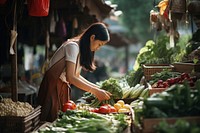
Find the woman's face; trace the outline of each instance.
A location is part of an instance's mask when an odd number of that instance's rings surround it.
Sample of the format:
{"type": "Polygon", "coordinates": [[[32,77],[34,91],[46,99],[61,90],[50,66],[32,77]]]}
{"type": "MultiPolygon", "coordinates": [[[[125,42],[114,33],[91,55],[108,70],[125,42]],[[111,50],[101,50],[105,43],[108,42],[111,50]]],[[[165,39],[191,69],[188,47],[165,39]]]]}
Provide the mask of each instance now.
{"type": "Polygon", "coordinates": [[[107,43],[109,41],[105,41],[95,40],[95,36],[93,34],[90,38],[90,47],[91,51],[95,51],[99,50],[99,48],[107,43]]]}

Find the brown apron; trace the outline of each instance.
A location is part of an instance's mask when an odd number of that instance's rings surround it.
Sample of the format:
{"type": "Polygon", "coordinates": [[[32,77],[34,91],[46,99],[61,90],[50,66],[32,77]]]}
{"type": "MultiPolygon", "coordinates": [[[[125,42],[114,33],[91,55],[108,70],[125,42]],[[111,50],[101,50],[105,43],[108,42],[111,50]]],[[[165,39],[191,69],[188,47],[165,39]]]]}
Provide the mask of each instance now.
{"type": "Polygon", "coordinates": [[[38,104],[41,105],[41,118],[40,116],[41,121],[47,121],[52,122],[58,118],[58,111],[62,109],[62,105],[70,99],[70,85],[59,78],[65,67],[65,59],[64,57],[61,59],[56,63],[48,70],[46,72],[40,86],[38,94],[38,104]]]}

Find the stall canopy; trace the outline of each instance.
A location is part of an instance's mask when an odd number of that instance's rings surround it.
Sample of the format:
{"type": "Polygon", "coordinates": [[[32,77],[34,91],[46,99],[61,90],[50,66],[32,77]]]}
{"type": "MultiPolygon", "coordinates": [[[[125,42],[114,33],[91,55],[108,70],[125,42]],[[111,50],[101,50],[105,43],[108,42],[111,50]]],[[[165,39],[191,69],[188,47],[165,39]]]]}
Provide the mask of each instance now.
{"type": "Polygon", "coordinates": [[[125,45],[125,47],[129,45],[130,44],[131,44],[130,40],[128,39],[124,36],[119,33],[110,33],[110,42],[108,44],[112,46],[117,48],[124,47],[125,45]]]}
{"type": "Polygon", "coordinates": [[[80,9],[83,10],[84,8],[88,8],[88,14],[92,16],[94,15],[97,19],[99,21],[101,21],[107,17],[109,17],[110,12],[114,9],[113,8],[105,3],[103,0],[51,0],[51,9],[55,10],[56,9],[61,9],[70,8],[71,10],[71,12],[77,12],[77,8],[79,11],[80,9]]]}

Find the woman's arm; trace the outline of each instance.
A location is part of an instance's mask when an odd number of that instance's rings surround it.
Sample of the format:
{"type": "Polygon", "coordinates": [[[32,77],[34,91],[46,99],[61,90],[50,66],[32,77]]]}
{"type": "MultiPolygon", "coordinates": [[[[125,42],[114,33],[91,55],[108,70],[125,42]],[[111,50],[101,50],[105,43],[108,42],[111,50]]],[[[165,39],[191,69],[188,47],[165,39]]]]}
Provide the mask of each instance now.
{"type": "Polygon", "coordinates": [[[81,89],[85,91],[91,92],[93,94],[100,100],[107,100],[109,99],[111,94],[108,92],[104,90],[101,89],[100,90],[98,86],[88,81],[78,74],[79,75],[75,74],[75,67],[76,67],[74,63],[69,61],[66,61],[66,80],[70,83],[81,89]]]}
{"type": "Polygon", "coordinates": [[[84,76],[79,75],[80,79],[85,82],[86,82],[92,86],[95,87],[99,88],[99,86],[89,81],[83,77],[84,76]]]}

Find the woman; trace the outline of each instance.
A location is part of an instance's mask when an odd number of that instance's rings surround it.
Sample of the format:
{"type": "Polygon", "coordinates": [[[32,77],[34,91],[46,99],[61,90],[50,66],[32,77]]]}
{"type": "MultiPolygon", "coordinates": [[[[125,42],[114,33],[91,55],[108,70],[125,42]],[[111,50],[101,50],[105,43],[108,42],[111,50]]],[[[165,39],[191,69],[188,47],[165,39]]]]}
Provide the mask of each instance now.
{"type": "Polygon", "coordinates": [[[110,99],[110,93],[106,91],[101,89],[96,85],[88,81],[80,75],[81,68],[82,68],[88,71],[94,71],[96,67],[94,63],[94,55],[95,51],[99,49],[99,48],[107,43],[110,39],[108,31],[106,27],[103,23],[94,23],[86,29],[84,33],[77,37],[68,40],[61,45],[59,49],[55,52],[50,61],[48,70],[46,72],[43,79],[39,89],[38,96],[38,103],[42,106],[41,111],[41,121],[47,121],[51,122],[56,119],[58,115],[58,111],[61,109],[63,104],[69,100],[69,92],[70,84],[72,84],[78,88],[91,93],[95,95],[99,100],[106,100],[110,99]]]}

